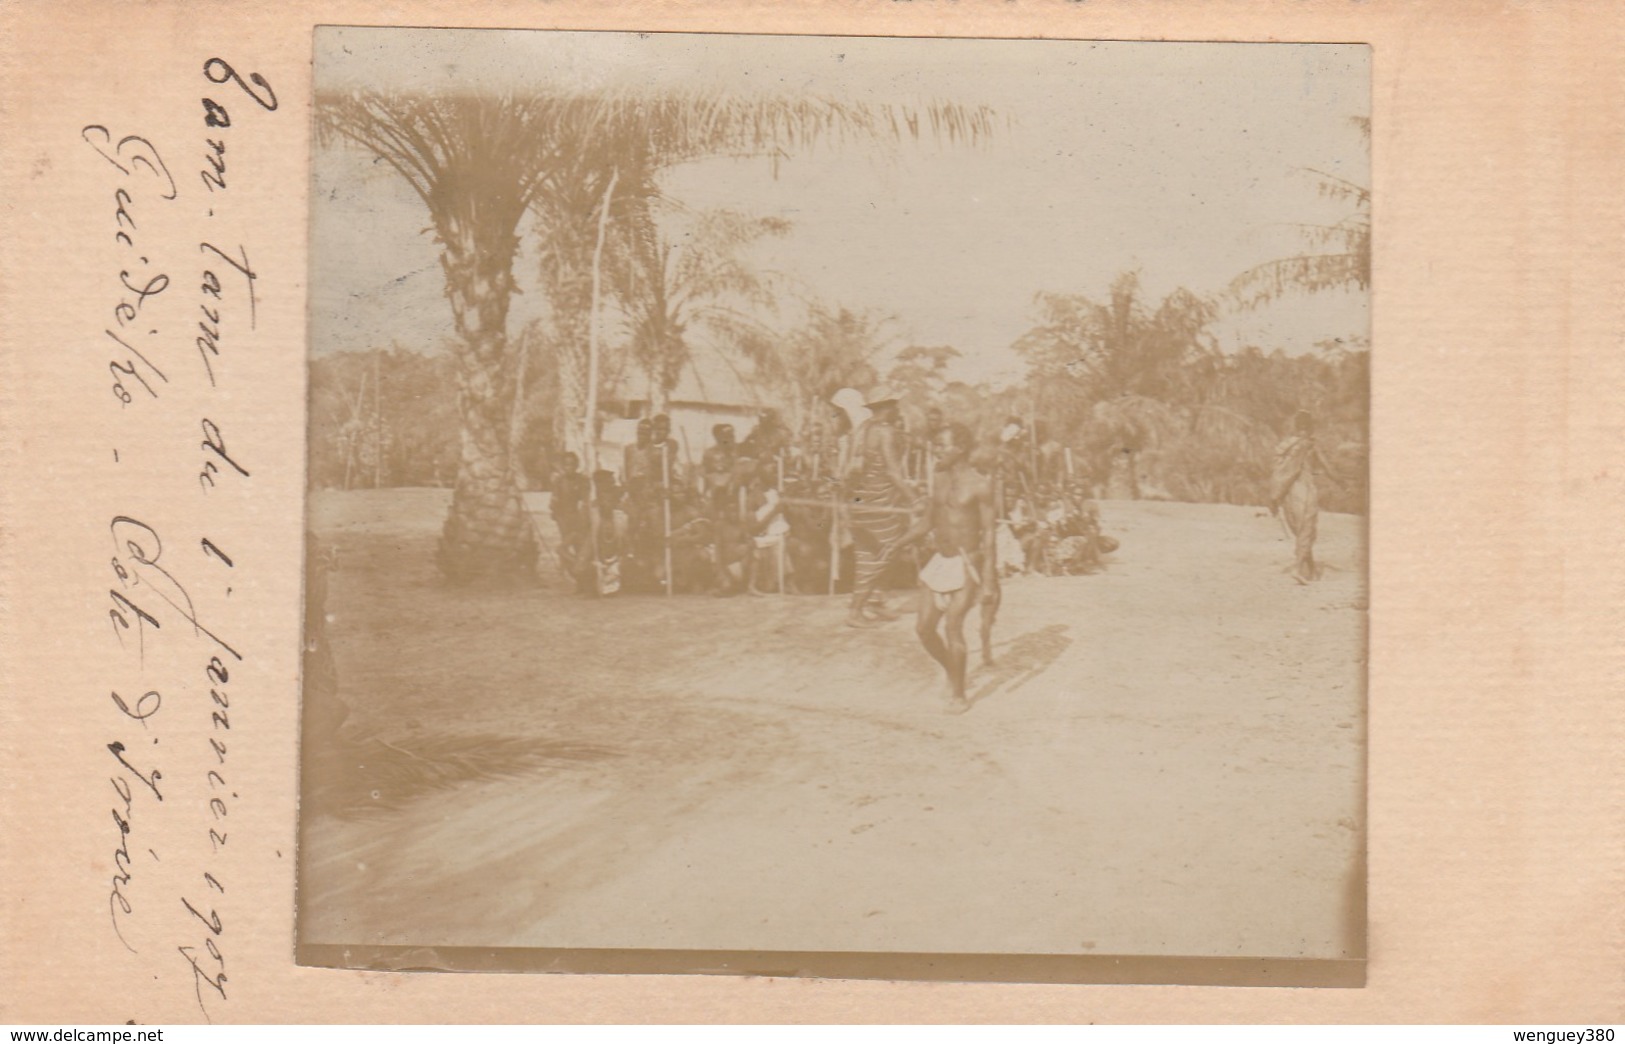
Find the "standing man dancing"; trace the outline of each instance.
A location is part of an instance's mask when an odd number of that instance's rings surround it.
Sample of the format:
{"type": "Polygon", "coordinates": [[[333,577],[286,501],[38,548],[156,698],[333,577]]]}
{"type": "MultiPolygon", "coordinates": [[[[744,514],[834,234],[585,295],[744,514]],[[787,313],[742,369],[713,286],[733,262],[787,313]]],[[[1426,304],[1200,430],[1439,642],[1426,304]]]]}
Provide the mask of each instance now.
{"type": "Polygon", "coordinates": [[[966,692],[967,645],[964,633],[966,616],[973,605],[981,605],[984,659],[989,650],[991,620],[1000,598],[995,552],[995,517],[992,479],[970,465],[971,437],[965,425],[955,422],[942,427],[934,440],[938,467],[927,513],[886,550],[887,559],[899,546],[930,533],[936,552],[920,573],[917,634],[926,651],[944,668],[947,678],[947,709],[952,713],[961,713],[970,707],[966,692]]]}

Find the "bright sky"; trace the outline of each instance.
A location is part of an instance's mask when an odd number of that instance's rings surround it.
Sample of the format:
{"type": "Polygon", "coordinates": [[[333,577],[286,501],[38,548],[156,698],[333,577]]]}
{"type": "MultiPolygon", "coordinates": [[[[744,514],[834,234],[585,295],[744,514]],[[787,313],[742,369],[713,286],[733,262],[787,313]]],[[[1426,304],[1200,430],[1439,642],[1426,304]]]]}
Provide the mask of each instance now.
{"type": "MultiPolygon", "coordinates": [[[[1351,120],[1369,115],[1369,50],[1359,45],[1114,43],[365,29],[319,29],[315,65],[318,86],[502,91],[542,84],[564,89],[635,85],[641,89],[707,88],[909,105],[931,100],[992,107],[999,121],[992,139],[976,148],[935,142],[820,147],[773,168],[765,161],[709,161],[673,171],[666,192],[694,208],[723,206],[792,220],[793,232],[752,255],[826,304],[896,316],[899,344],[952,344],[966,356],[955,375],[971,381],[1017,374],[1009,345],[1035,322],[1033,296],[1042,290],[1102,297],[1118,272],[1138,268],[1151,305],[1177,286],[1214,294],[1247,267],[1306,249],[1296,223],[1331,223],[1347,215],[1347,204],[1321,197],[1309,167],[1369,186],[1369,145],[1351,120]]],[[[319,151],[313,165],[312,340],[316,352],[391,344],[432,350],[452,334],[426,211],[401,181],[354,150],[319,151]]],[[[1302,352],[1321,339],[1368,334],[1367,294],[1298,297],[1221,323],[1221,343],[1302,352]]],[[[514,324],[541,310],[530,260],[520,257],[514,324]]]]}

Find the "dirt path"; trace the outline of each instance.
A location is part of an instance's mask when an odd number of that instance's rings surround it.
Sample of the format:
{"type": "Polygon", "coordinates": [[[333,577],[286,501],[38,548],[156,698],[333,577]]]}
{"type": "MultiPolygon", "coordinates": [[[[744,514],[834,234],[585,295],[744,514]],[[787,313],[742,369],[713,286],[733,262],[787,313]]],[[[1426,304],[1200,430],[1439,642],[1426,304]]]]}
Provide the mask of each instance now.
{"type": "Polygon", "coordinates": [[[999,665],[973,675],[974,708],[959,718],[939,712],[935,667],[916,643],[909,618],[868,632],[841,627],[842,605],[827,598],[580,600],[550,589],[481,596],[439,589],[427,565],[443,501],[429,490],[319,496],[312,515],[317,532],[342,548],[329,604],[343,695],[366,742],[310,751],[302,885],[303,940],[350,944],[1290,956],[1357,955],[1362,758],[1363,597],[1356,518],[1322,518],[1326,580],[1301,588],[1286,575],[1291,552],[1275,520],[1243,507],[1141,503],[1103,504],[1106,527],[1124,541],[1107,572],[1093,577],[1009,580],[997,633],[999,665]]]}

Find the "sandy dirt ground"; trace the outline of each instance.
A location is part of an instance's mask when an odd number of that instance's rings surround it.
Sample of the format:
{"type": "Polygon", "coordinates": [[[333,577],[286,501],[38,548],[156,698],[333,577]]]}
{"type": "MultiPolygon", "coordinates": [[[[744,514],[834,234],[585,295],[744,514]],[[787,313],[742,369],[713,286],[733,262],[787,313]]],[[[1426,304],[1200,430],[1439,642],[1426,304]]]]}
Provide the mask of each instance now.
{"type": "Polygon", "coordinates": [[[558,584],[498,594],[448,590],[435,580],[431,555],[447,496],[440,490],[314,493],[311,528],[338,553],[327,606],[342,698],[352,709],[343,731],[306,745],[299,925],[303,942],[360,945],[1324,957],[1363,956],[1364,580],[1361,518],[1322,515],[1323,581],[1305,588],[1288,576],[1292,549],[1276,520],[1254,508],[1143,502],[1103,502],[1104,527],[1123,542],[1101,575],[1007,580],[992,666],[973,673],[971,711],[949,717],[936,699],[941,682],[907,618],[869,631],[844,628],[842,600],[820,597],[572,597],[558,584]]]}

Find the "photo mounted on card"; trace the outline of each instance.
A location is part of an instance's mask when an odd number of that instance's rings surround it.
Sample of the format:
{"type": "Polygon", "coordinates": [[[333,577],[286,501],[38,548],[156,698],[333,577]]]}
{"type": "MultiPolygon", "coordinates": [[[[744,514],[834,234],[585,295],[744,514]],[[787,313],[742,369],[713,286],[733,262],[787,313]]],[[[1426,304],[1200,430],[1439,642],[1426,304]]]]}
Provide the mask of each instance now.
{"type": "Polygon", "coordinates": [[[306,598],[297,932],[301,964],[380,969],[767,974],[867,978],[1357,986],[1364,983],[1370,55],[1363,45],[1088,42],[318,27],[314,34],[306,598]]]}

